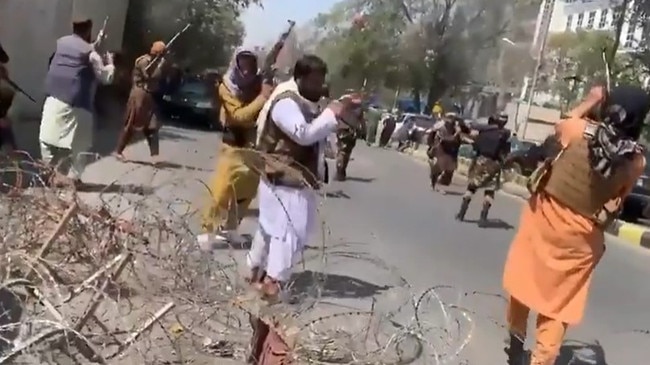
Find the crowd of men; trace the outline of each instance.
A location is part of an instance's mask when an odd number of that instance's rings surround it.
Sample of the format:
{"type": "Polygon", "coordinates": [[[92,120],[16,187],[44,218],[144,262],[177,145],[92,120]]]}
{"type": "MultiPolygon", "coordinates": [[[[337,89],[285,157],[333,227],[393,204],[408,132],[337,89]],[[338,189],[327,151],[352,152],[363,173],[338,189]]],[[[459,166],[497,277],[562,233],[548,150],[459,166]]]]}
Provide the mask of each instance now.
{"type": "MultiPolygon", "coordinates": [[[[339,135],[335,178],[343,181],[358,129],[364,129],[362,96],[352,91],[337,99],[331,98],[325,83],[328,67],[320,57],[306,54],[295,63],[291,80],[280,83],[260,76],[257,55],[248,49],[237,51],[229,69],[216,86],[221,107],[220,120],[224,128],[223,141],[204,215],[199,243],[239,241],[236,232],[246,210],[256,196],[259,203],[259,224],[246,259],[249,270],[248,281],[269,305],[283,299],[283,289],[310,236],[316,231],[317,192],[328,179],[326,156],[333,134],[339,135]]],[[[503,285],[510,298],[506,310],[509,330],[508,363],[512,365],[553,365],[568,325],[576,325],[582,318],[593,270],[604,253],[604,228],[615,218],[624,197],[628,194],[645,167],[644,147],[638,143],[645,116],[650,110],[650,99],[643,89],[620,85],[610,90],[601,87],[593,88],[587,99],[556,124],[556,133],[550,137],[544,161],[529,181],[530,196],[504,266],[503,285]],[[536,342],[530,359],[524,359],[524,343],[530,310],[537,312],[536,342]]],[[[45,81],[47,97],[44,103],[39,138],[44,161],[53,166],[57,180],[72,179],[66,183],[78,184],[84,165],[77,157],[89,148],[92,140],[92,101],[97,84],[112,82],[114,70],[112,55],[100,52],[102,33],[92,42],[92,21],[83,19],[74,22],[72,34],[59,39],[45,81]],[[60,167],[67,160],[73,160],[67,167],[60,167]]],[[[510,138],[503,116],[492,117],[486,126],[467,125],[457,115],[448,114],[436,125],[429,141],[430,182],[435,191],[451,182],[461,143],[473,143],[476,154],[456,218],[462,221],[475,192],[485,189],[480,221],[485,223],[495,194],[500,166],[510,138]]],[[[150,50],[135,61],[123,132],[116,144],[115,157],[125,161],[124,147],[135,131],[144,133],[154,162],[158,162],[160,126],[153,97],[164,73],[166,45],[155,41],[150,50]]],[[[279,338],[267,335],[269,323],[251,317],[254,332],[249,361],[256,364],[274,364],[279,338]]],[[[4,85],[0,89],[0,137],[4,145],[13,143],[5,128],[14,91],[4,85]]],[[[0,79],[9,80],[5,65],[10,59],[0,47],[0,79]]]]}

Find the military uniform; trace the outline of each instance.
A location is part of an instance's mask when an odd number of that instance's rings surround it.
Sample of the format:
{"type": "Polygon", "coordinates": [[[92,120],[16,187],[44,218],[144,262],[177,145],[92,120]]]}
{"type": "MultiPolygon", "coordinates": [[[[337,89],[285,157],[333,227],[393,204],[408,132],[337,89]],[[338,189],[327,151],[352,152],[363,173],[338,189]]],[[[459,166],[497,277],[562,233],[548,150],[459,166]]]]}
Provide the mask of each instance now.
{"type": "MultiPolygon", "coordinates": [[[[352,152],[356,144],[357,136],[357,131],[348,125],[340,125],[337,130],[337,143],[336,166],[336,174],[335,179],[338,181],[345,181],[347,177],[346,172],[352,152]]],[[[365,128],[365,123],[363,123],[363,111],[360,109],[355,112],[357,118],[360,118],[361,122],[361,126],[358,128],[365,128]]]]}
{"type": "Polygon", "coordinates": [[[474,145],[476,156],[469,169],[467,189],[463,197],[460,209],[456,216],[457,220],[464,220],[466,212],[473,196],[478,189],[484,189],[484,200],[482,209],[480,215],[479,226],[486,226],[488,222],[487,217],[495,196],[495,192],[498,187],[502,159],[509,150],[509,144],[510,132],[503,128],[508,119],[501,117],[499,118],[490,118],[489,125],[481,128],[475,138],[474,145]]]}
{"type": "Polygon", "coordinates": [[[460,127],[455,119],[447,119],[436,124],[431,132],[427,135],[427,143],[429,147],[427,153],[429,158],[430,176],[431,187],[437,191],[437,185],[447,186],[451,183],[457,164],[458,153],[461,145],[460,127]]]}

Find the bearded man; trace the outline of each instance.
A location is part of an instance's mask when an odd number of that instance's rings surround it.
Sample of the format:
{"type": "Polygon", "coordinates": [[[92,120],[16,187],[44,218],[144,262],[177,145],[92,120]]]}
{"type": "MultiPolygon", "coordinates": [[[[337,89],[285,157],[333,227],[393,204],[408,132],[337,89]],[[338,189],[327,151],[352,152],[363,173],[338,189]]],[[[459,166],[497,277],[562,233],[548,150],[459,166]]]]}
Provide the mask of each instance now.
{"type": "MultiPolygon", "coordinates": [[[[91,43],[93,23],[89,18],[73,21],[73,33],[57,40],[56,49],[46,76],[45,86],[47,95],[43,108],[39,136],[42,159],[54,169],[53,185],[79,186],[82,174],[86,166],[86,159],[84,155],[92,146],[93,132],[93,106],[97,83],[108,84],[112,82],[114,74],[113,57],[109,52],[104,58],[96,50],[96,43],[91,43]]],[[[99,34],[97,40],[101,41],[103,34],[99,34]]]]}
{"type": "Polygon", "coordinates": [[[132,75],[132,86],[127,104],[124,120],[124,127],[118,141],[114,155],[121,161],[126,161],[124,150],[132,138],[135,131],[142,131],[149,147],[152,164],[159,163],[159,133],[160,123],[158,115],[158,110],[154,96],[159,90],[167,62],[165,57],[166,45],[161,41],[155,41],[152,46],[149,53],[141,56],[136,59],[132,75]]]}

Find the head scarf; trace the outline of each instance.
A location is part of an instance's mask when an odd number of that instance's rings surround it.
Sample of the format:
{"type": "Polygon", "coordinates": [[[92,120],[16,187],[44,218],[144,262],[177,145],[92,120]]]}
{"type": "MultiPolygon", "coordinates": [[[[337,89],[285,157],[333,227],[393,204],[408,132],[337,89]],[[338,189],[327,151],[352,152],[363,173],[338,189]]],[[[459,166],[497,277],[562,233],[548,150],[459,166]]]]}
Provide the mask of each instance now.
{"type": "Polygon", "coordinates": [[[238,60],[243,56],[249,56],[257,58],[257,56],[253,51],[246,49],[238,49],[232,59],[228,70],[224,76],[223,82],[234,95],[240,96],[245,89],[253,84],[257,79],[257,74],[254,72],[248,75],[244,75],[239,67],[238,60]]]}
{"type": "Polygon", "coordinates": [[[589,143],[590,162],[593,170],[608,178],[620,165],[632,155],[643,151],[644,147],[637,142],[646,116],[650,110],[650,97],[641,87],[629,86],[619,86],[610,91],[604,111],[603,121],[598,125],[589,143]]]}
{"type": "Polygon", "coordinates": [[[150,51],[151,56],[152,55],[158,55],[164,52],[166,48],[166,46],[164,42],[160,41],[157,41],[152,44],[150,51]]]}

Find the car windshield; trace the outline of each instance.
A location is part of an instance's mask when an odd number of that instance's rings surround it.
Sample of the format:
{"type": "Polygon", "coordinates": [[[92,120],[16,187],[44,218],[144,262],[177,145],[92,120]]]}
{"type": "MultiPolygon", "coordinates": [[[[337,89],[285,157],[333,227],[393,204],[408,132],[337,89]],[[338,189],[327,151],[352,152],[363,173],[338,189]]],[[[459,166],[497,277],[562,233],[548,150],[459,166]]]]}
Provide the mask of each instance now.
{"type": "Polygon", "coordinates": [[[191,83],[186,83],[181,86],[178,93],[190,96],[204,97],[209,95],[208,87],[205,83],[201,82],[189,82],[191,83]]]}
{"type": "Polygon", "coordinates": [[[412,116],[407,119],[405,119],[405,121],[415,127],[424,128],[422,129],[427,129],[432,127],[434,123],[434,119],[424,116],[412,116]]]}
{"type": "Polygon", "coordinates": [[[521,150],[525,151],[536,145],[534,143],[530,142],[521,141],[517,140],[513,140],[511,146],[511,151],[517,151],[521,150]]]}

